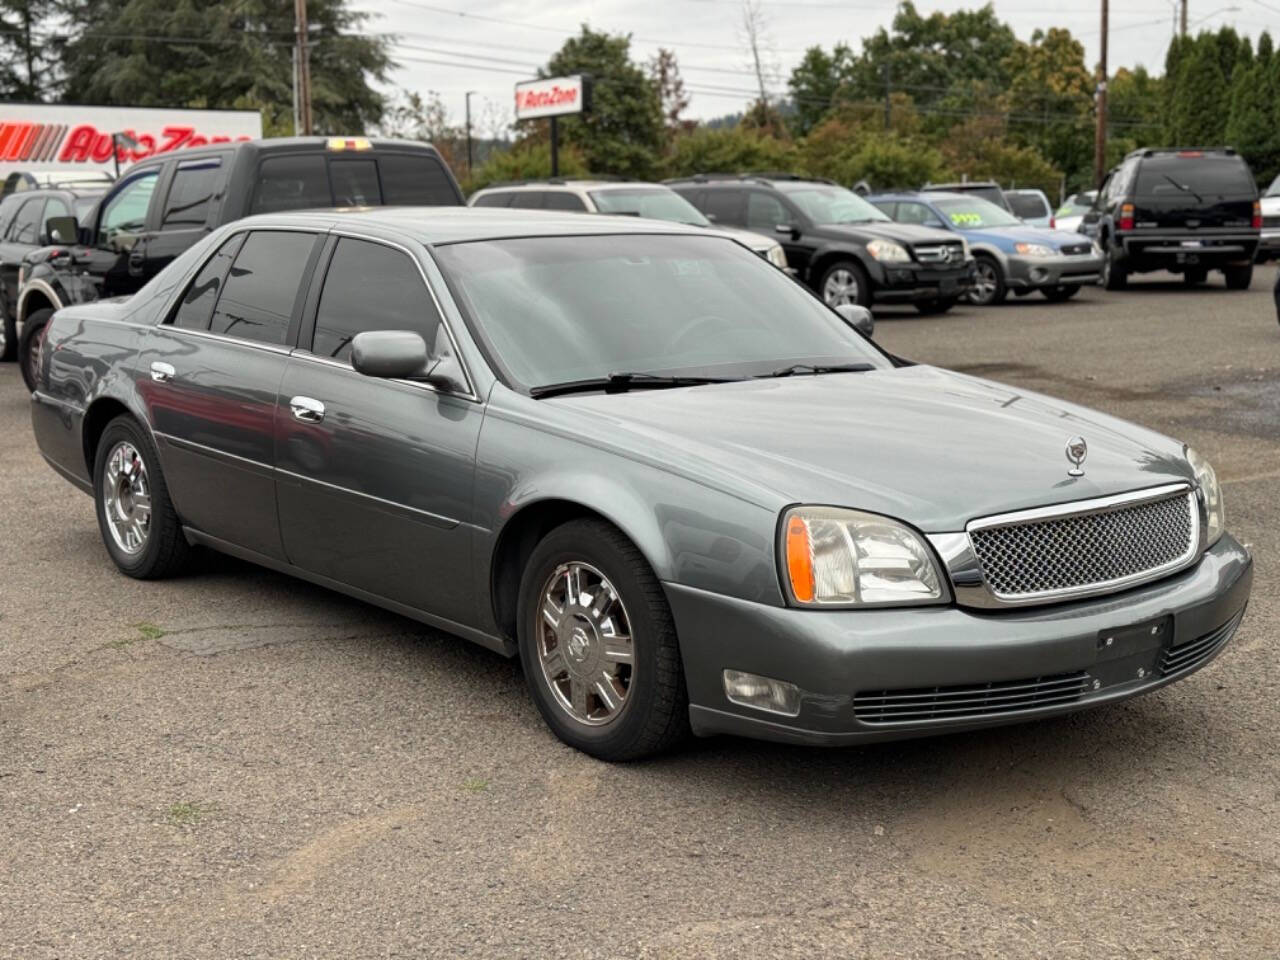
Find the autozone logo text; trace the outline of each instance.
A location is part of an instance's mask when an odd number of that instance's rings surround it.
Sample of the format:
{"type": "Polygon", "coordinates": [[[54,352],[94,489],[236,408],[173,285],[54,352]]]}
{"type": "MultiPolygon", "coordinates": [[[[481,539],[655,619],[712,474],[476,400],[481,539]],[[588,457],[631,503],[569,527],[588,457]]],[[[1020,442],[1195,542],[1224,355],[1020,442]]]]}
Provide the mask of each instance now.
{"type": "MultiPolygon", "coordinates": [[[[43,163],[106,163],[112,159],[113,142],[111,132],[104,132],[89,123],[76,125],[21,122],[0,122],[0,161],[43,163]]],[[[119,148],[119,162],[129,163],[157,154],[189,147],[251,139],[247,136],[209,135],[198,133],[195,127],[187,125],[170,125],[163,128],[158,135],[129,129],[122,131],[139,144],[137,149],[119,148]]]]}
{"type": "Polygon", "coordinates": [[[577,102],[579,92],[578,88],[564,88],[556,85],[547,90],[520,90],[516,91],[517,107],[520,111],[558,106],[568,106],[577,102]]]}

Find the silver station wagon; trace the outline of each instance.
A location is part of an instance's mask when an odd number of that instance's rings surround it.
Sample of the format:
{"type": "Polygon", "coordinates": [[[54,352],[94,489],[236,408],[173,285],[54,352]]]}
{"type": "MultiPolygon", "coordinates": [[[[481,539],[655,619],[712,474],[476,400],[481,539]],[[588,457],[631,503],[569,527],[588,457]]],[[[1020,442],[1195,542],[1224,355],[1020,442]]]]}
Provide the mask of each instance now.
{"type": "Polygon", "coordinates": [[[1242,619],[1252,582],[1251,557],[1224,529],[1223,499],[1211,465],[1181,443],[1088,409],[887,355],[863,334],[857,307],[834,313],[800,285],[732,241],[669,223],[506,210],[405,209],[251,217],[213,232],[130,299],[64,308],[50,322],[32,403],[34,433],[49,465],[92,496],[107,553],[126,575],[147,579],[177,574],[193,545],[210,547],[358,597],[521,659],[532,697],[550,728],[567,743],[604,759],[632,759],[664,749],[686,734],[730,733],[801,743],[843,744],[1043,718],[1148,692],[1196,671],[1222,650],[1242,619]]]}

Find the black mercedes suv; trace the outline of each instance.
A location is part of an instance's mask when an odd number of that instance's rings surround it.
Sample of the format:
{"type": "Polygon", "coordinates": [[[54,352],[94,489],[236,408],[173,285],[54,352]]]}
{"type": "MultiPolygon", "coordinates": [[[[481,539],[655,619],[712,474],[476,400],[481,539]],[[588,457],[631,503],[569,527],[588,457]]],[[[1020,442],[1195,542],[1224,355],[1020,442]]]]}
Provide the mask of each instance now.
{"type": "Polygon", "coordinates": [[[1257,187],[1246,161],[1230,148],[1147,148],[1130,153],[1106,178],[1092,209],[1085,214],[1080,230],[1094,238],[1104,253],[1103,284],[1109,289],[1123,289],[1130,274],[1163,270],[1180,273],[1189,286],[1204,282],[1210,270],[1222,270],[1229,289],[1247,289],[1251,284],[1253,263],[1260,240],[1262,220],[1257,187]]]}
{"type": "Polygon", "coordinates": [[[973,281],[973,261],[963,239],[942,230],[893,222],[888,216],[854,192],[832,182],[776,173],[731,175],[703,175],[665,181],[718,225],[744,228],[779,239],[786,253],[789,269],[830,305],[888,303],[913,303],[922,314],[945,312],[968,291],[973,281]]]}

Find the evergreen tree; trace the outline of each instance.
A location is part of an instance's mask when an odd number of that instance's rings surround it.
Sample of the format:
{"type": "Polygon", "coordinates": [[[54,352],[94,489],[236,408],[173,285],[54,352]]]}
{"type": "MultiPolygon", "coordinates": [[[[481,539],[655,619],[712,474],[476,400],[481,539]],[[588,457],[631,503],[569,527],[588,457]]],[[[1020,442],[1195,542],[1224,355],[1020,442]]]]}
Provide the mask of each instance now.
{"type": "Polygon", "coordinates": [[[0,0],[0,100],[39,102],[50,98],[57,87],[60,49],[60,41],[50,35],[53,18],[58,11],[56,0],[0,0]]]}
{"type": "Polygon", "coordinates": [[[1198,42],[1181,62],[1177,86],[1179,93],[1173,105],[1172,117],[1173,123],[1171,145],[1189,146],[1194,145],[1211,146],[1221,143],[1225,134],[1227,111],[1222,108],[1228,101],[1229,89],[1220,64],[1218,44],[1209,37],[1209,42],[1198,42]]]}
{"type": "Polygon", "coordinates": [[[1271,169],[1275,159],[1271,153],[1275,139],[1273,126],[1275,113],[1274,104],[1269,95],[1266,71],[1256,62],[1246,69],[1238,66],[1232,91],[1229,116],[1225,131],[1226,142],[1237,149],[1256,172],[1271,169]]]}
{"type": "Polygon", "coordinates": [[[1178,101],[1178,92],[1182,63],[1192,41],[1176,34],[1172,39],[1166,53],[1160,114],[1163,130],[1163,140],[1170,145],[1176,141],[1174,108],[1178,101]]]}

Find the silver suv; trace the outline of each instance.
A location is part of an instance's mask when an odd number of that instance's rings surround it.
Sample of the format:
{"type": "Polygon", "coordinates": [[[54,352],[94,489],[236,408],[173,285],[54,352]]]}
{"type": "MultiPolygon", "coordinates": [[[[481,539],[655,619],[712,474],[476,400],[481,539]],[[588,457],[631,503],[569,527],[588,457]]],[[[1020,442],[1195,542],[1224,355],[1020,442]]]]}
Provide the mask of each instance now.
{"type": "Polygon", "coordinates": [[[739,242],[781,269],[787,270],[786,254],[780,242],[751,231],[716,225],[686,199],[667,186],[640,181],[554,178],[550,179],[499,184],[479,190],[470,197],[468,205],[474,207],[503,207],[636,216],[703,227],[739,242]]]}

